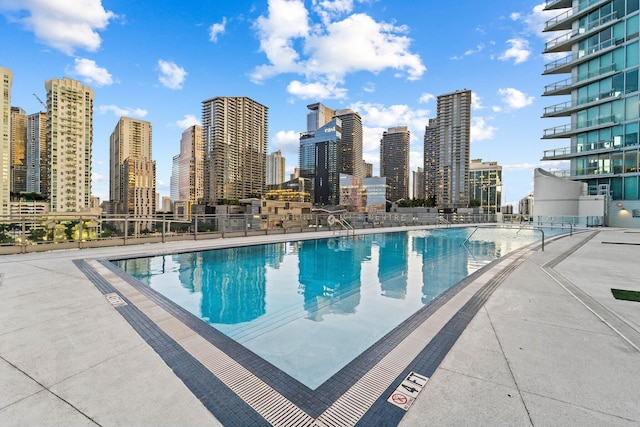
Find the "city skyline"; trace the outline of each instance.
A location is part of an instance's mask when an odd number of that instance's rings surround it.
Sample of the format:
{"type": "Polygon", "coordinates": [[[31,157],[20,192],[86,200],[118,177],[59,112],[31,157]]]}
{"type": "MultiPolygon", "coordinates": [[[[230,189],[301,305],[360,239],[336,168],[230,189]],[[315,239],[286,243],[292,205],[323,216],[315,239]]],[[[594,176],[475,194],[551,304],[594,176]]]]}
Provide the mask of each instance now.
{"type": "Polygon", "coordinates": [[[108,197],[108,139],[120,116],[136,117],[154,123],[154,159],[157,163],[158,189],[162,196],[168,195],[173,156],[179,152],[182,130],[201,121],[201,101],[215,96],[246,96],[269,108],[268,154],[280,150],[287,161],[287,177],[297,165],[300,132],[305,132],[306,106],[317,101],[340,110],[350,108],[363,118],[363,159],[374,165],[374,175],[379,174],[379,140],[388,127],[408,126],[411,132],[410,171],[422,165],[423,135],[429,119],[436,116],[435,96],[466,87],[474,92],[471,157],[503,164],[504,204],[515,204],[532,190],[533,167],[563,168],[563,162],[539,162],[545,149],[554,148],[559,143],[540,140],[544,129],[554,125],[539,119],[547,102],[540,99],[541,90],[554,79],[541,76],[546,61],[542,54],[546,35],[541,32],[543,22],[555,13],[542,13],[542,1],[522,1],[485,7],[475,2],[467,2],[461,17],[458,4],[370,1],[316,3],[279,0],[208,5],[186,1],[175,11],[168,2],[158,2],[152,10],[142,5],[95,1],[85,10],[74,14],[53,2],[34,10],[27,1],[17,10],[12,2],[0,1],[0,34],[11,42],[0,47],[4,66],[13,72],[12,104],[32,114],[42,109],[33,94],[43,97],[44,80],[66,77],[77,79],[95,91],[92,192],[105,201],[108,197]],[[78,24],[85,34],[56,33],[53,23],[78,24]],[[456,20],[423,21],[434,14],[456,16],[456,20]]]}

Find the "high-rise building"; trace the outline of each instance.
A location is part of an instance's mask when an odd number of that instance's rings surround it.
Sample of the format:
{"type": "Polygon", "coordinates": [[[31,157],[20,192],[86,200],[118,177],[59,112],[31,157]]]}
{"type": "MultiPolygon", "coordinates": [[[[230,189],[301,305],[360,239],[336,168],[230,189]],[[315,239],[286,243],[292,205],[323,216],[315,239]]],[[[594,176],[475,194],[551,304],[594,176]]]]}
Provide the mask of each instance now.
{"type": "Polygon", "coordinates": [[[179,167],[179,200],[188,202],[187,207],[188,213],[190,213],[190,206],[203,200],[204,196],[204,167],[205,161],[204,148],[202,134],[202,127],[196,124],[183,131],[180,144],[179,167]]]}
{"type": "Polygon", "coordinates": [[[11,107],[11,130],[10,134],[11,144],[11,156],[10,167],[11,185],[10,183],[11,192],[18,193],[22,193],[26,192],[27,171],[26,157],[27,131],[27,114],[21,107],[11,107]]]}
{"type": "Polygon", "coordinates": [[[49,159],[47,143],[47,116],[46,112],[40,112],[28,115],[27,122],[26,167],[27,165],[26,180],[26,192],[31,193],[38,193],[42,195],[49,195],[48,173],[49,167],[49,159]]]}
{"type": "Polygon", "coordinates": [[[311,193],[311,201],[317,205],[338,205],[340,201],[340,174],[338,168],[340,159],[341,127],[341,120],[335,116],[331,121],[314,131],[301,133],[300,138],[299,164],[300,168],[299,175],[305,184],[305,191],[311,193]]]}
{"type": "Polygon", "coordinates": [[[267,174],[266,183],[268,186],[279,185],[285,182],[285,159],[282,155],[281,151],[279,150],[267,156],[267,174]]]}
{"type": "Polygon", "coordinates": [[[155,163],[152,159],[152,127],[150,122],[133,118],[121,117],[110,137],[110,195],[111,201],[116,203],[118,213],[139,216],[149,216],[155,214],[155,196],[156,190],[155,177],[155,163]]]}
{"type": "Polygon", "coordinates": [[[268,127],[268,108],[247,97],[215,97],[203,101],[202,115],[203,137],[206,158],[205,167],[205,203],[216,204],[226,200],[235,200],[250,197],[259,197],[264,194],[266,183],[266,158],[268,127]]]}
{"type": "Polygon", "coordinates": [[[176,201],[180,200],[180,153],[172,157],[172,172],[170,178],[170,194],[169,196],[172,201],[176,201]]]}
{"type": "Polygon", "coordinates": [[[640,208],[640,138],[639,67],[640,63],[639,16],[639,0],[594,1],[557,0],[545,2],[545,11],[557,11],[558,15],[546,22],[544,32],[563,31],[560,35],[546,42],[544,53],[553,54],[553,60],[545,65],[543,75],[554,76],[560,80],[545,86],[543,96],[562,96],[562,102],[545,108],[543,117],[564,118],[568,123],[544,130],[543,139],[563,139],[565,146],[544,152],[543,160],[564,160],[569,162],[568,179],[586,184],[590,195],[611,195],[614,200],[634,201],[636,203],[625,203],[625,207],[640,208]]]}
{"type": "Polygon", "coordinates": [[[381,140],[380,157],[380,175],[386,178],[388,200],[394,202],[401,199],[409,199],[410,155],[410,133],[407,126],[391,127],[384,132],[381,140]]]}
{"type": "Polygon", "coordinates": [[[415,199],[421,200],[425,199],[425,191],[424,178],[425,176],[423,168],[418,167],[417,171],[412,171],[412,197],[415,199]]]}
{"type": "Polygon", "coordinates": [[[437,131],[435,153],[436,193],[436,205],[445,208],[468,207],[468,191],[469,169],[471,114],[471,91],[465,89],[437,96],[437,117],[436,127],[437,131]]]}
{"type": "Polygon", "coordinates": [[[482,162],[482,159],[474,159],[470,161],[469,172],[469,201],[477,200],[480,206],[485,214],[494,214],[501,211],[502,187],[502,167],[496,161],[482,162]]]}
{"type": "Polygon", "coordinates": [[[367,163],[367,162],[363,160],[363,166],[364,176],[365,178],[369,178],[373,177],[373,164],[371,163],[367,163]]]}
{"type": "Polygon", "coordinates": [[[436,199],[437,189],[437,179],[436,160],[437,140],[438,142],[437,121],[436,117],[429,119],[428,126],[425,127],[424,144],[423,154],[424,158],[423,163],[424,177],[423,181],[425,187],[424,191],[425,199],[436,199]]]}
{"type": "Polygon", "coordinates": [[[6,68],[0,66],[0,82],[1,86],[0,101],[0,215],[6,215],[9,213],[10,193],[11,178],[10,174],[11,150],[11,141],[10,137],[11,129],[11,101],[12,71],[6,68]]]}
{"type": "Polygon", "coordinates": [[[67,78],[46,80],[45,85],[47,96],[47,145],[50,153],[48,174],[49,190],[48,198],[50,202],[52,212],[79,212],[90,207],[91,189],[91,174],[93,127],[93,104],[94,94],[92,90],[78,81],[67,78]]]}
{"type": "Polygon", "coordinates": [[[365,174],[362,161],[363,157],[363,138],[362,121],[359,114],[350,109],[335,110],[335,117],[341,118],[342,126],[342,141],[340,147],[341,152],[339,170],[340,173],[351,175],[357,178],[363,178],[365,174]]]}
{"type": "Polygon", "coordinates": [[[312,132],[324,126],[332,120],[335,114],[335,110],[329,108],[325,106],[321,103],[315,103],[306,106],[310,111],[307,115],[307,132],[312,132]]]}

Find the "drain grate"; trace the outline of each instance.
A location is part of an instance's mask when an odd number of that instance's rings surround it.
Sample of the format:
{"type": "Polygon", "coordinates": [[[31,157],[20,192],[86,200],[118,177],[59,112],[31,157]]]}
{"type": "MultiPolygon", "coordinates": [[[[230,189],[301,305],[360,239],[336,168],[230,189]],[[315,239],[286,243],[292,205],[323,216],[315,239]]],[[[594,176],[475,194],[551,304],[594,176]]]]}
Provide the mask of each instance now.
{"type": "Polygon", "coordinates": [[[110,302],[112,306],[117,307],[126,306],[128,305],[118,294],[114,293],[110,293],[104,295],[106,299],[110,302]]]}

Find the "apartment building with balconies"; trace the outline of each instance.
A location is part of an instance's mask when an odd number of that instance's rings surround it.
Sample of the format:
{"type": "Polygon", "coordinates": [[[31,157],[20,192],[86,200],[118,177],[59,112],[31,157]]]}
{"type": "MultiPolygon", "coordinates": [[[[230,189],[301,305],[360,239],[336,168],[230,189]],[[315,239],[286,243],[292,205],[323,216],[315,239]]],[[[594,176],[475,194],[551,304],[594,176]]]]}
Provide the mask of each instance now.
{"type": "Polygon", "coordinates": [[[558,101],[545,108],[542,117],[564,119],[565,123],[544,130],[542,140],[559,140],[558,148],[544,151],[543,160],[567,160],[570,168],[562,175],[569,179],[586,183],[589,194],[611,197],[611,206],[629,205],[627,209],[611,212],[626,214],[640,207],[640,131],[640,98],[638,73],[640,64],[639,0],[552,0],[545,3],[545,11],[557,11],[557,15],[545,23],[544,31],[558,35],[546,42],[544,53],[554,59],[545,65],[543,75],[560,79],[545,86],[543,95],[558,101]]]}

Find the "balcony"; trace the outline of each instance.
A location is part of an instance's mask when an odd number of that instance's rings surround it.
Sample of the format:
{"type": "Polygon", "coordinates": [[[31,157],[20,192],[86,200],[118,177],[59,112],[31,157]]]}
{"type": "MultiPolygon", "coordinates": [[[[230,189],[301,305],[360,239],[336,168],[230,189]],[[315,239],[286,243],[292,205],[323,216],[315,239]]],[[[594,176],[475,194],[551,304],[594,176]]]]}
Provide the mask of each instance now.
{"type": "Polygon", "coordinates": [[[614,90],[606,92],[597,95],[581,98],[576,101],[568,101],[544,108],[544,113],[542,117],[557,117],[570,116],[572,112],[576,111],[616,99],[620,98],[623,93],[619,91],[614,90]]]}
{"type": "Polygon", "coordinates": [[[598,20],[590,23],[584,28],[578,28],[573,30],[547,42],[545,45],[544,53],[566,52],[571,50],[572,45],[588,37],[594,33],[601,30],[604,25],[612,25],[618,18],[617,13],[615,12],[603,17],[598,20]]]}
{"type": "Polygon", "coordinates": [[[569,8],[572,6],[572,0],[547,0],[544,6],[544,10],[564,9],[569,8]]]}
{"type": "MultiPolygon", "coordinates": [[[[544,25],[544,31],[553,31],[570,30],[573,22],[577,19],[579,19],[603,4],[612,0],[583,0],[578,6],[568,10],[555,17],[548,20],[544,25]]],[[[551,8],[544,7],[548,10],[555,9],[561,9],[561,7],[549,7],[551,8]]],[[[557,4],[566,4],[562,0],[558,0],[557,4]]],[[[555,2],[550,5],[555,6],[556,2],[555,2]]]]}
{"type": "Polygon", "coordinates": [[[566,138],[581,132],[585,132],[598,129],[603,128],[617,124],[620,121],[613,115],[598,118],[578,124],[572,124],[572,123],[552,128],[545,129],[542,139],[566,138]]]}
{"type": "Polygon", "coordinates": [[[544,150],[544,155],[542,160],[564,160],[572,158],[579,157],[586,155],[596,154],[615,151],[619,151],[622,147],[613,141],[600,141],[574,147],[566,147],[548,150],[544,150]]]}
{"type": "Polygon", "coordinates": [[[624,43],[624,39],[619,39],[617,40],[608,40],[601,43],[586,50],[579,52],[578,55],[570,54],[565,57],[552,62],[545,65],[545,70],[542,75],[551,74],[566,73],[570,72],[572,67],[579,65],[579,64],[588,60],[597,53],[599,54],[603,54],[610,50],[612,50],[620,44],[624,43]]]}
{"type": "Polygon", "coordinates": [[[585,75],[579,76],[575,79],[571,77],[565,79],[546,86],[542,96],[568,95],[573,90],[591,83],[594,81],[606,78],[618,73],[613,63],[609,65],[601,68],[585,75]]]}

